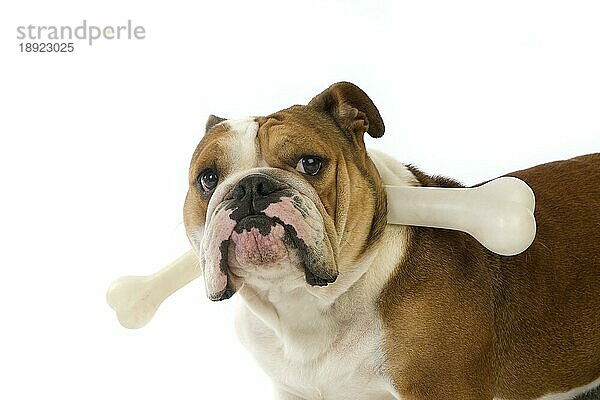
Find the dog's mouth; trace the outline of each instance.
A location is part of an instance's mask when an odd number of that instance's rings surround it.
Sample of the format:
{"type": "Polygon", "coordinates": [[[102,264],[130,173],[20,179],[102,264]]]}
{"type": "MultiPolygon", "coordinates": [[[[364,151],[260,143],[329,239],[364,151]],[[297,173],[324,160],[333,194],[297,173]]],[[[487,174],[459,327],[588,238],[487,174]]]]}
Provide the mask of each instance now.
{"type": "Polygon", "coordinates": [[[229,217],[230,213],[218,217],[209,239],[206,254],[213,256],[205,258],[205,279],[208,297],[215,301],[227,299],[235,293],[235,287],[249,279],[272,283],[277,279],[284,279],[296,275],[294,271],[303,271],[307,284],[314,286],[324,286],[336,280],[337,274],[325,273],[321,265],[323,261],[318,249],[308,243],[303,235],[307,228],[297,226],[272,213],[268,215],[264,213],[251,214],[241,218],[237,222],[229,217]]]}
{"type": "Polygon", "coordinates": [[[224,300],[232,296],[243,283],[260,289],[266,289],[275,285],[297,282],[304,274],[305,282],[312,286],[325,286],[335,281],[337,277],[337,268],[324,253],[326,239],[321,214],[314,208],[298,206],[301,195],[297,194],[292,197],[281,197],[276,201],[268,204],[260,211],[245,209],[228,199],[219,206],[206,227],[202,243],[204,275],[208,298],[212,300],[224,300]],[[250,211],[247,215],[240,214],[250,211]]]}
{"type": "Polygon", "coordinates": [[[224,300],[232,296],[242,282],[259,281],[270,283],[277,279],[283,279],[291,273],[293,268],[304,268],[293,230],[288,225],[287,229],[281,221],[262,214],[245,216],[236,223],[228,238],[222,241],[219,247],[220,253],[220,274],[226,281],[225,289],[216,293],[209,290],[209,299],[214,300],[224,300]]]}
{"type": "Polygon", "coordinates": [[[239,221],[231,234],[227,257],[229,266],[249,272],[261,273],[269,275],[274,269],[291,266],[303,269],[307,283],[314,286],[324,286],[335,281],[336,277],[325,274],[320,274],[313,272],[313,267],[316,263],[314,249],[309,248],[305,242],[299,237],[296,229],[291,225],[285,223],[276,216],[270,217],[261,214],[248,216],[239,221]]]}
{"type": "Polygon", "coordinates": [[[281,224],[276,222],[275,220],[264,215],[249,215],[240,220],[234,228],[229,239],[233,247],[236,264],[245,270],[249,270],[259,268],[265,268],[276,264],[289,257],[289,251],[287,247],[290,242],[289,238],[289,234],[281,224]]]}

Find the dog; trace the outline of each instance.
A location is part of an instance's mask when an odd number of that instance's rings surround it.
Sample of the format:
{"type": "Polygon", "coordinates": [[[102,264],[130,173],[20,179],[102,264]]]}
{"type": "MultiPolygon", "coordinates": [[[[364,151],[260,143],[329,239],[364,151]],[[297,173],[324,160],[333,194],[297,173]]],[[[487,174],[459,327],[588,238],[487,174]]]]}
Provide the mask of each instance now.
{"type": "Polygon", "coordinates": [[[225,300],[237,293],[236,331],[240,339],[272,379],[276,399],[368,399],[445,400],[468,399],[545,399],[600,398],[600,305],[600,153],[542,165],[509,174],[527,182],[536,195],[537,238],[526,251],[512,258],[493,254],[466,233],[450,230],[386,224],[386,185],[461,187],[455,180],[428,175],[383,154],[365,150],[364,134],[377,138],[384,134],[384,123],[374,103],[357,85],[340,81],[313,98],[307,105],[295,105],[267,116],[230,120],[211,116],[189,167],[189,188],[184,207],[184,220],[188,238],[199,257],[210,300],[225,300]]]}

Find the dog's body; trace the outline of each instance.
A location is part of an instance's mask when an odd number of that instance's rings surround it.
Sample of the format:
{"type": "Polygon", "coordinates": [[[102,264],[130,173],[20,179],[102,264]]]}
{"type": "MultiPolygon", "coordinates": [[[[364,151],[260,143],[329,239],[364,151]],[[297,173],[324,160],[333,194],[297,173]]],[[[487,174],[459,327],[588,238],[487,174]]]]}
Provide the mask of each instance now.
{"type": "Polygon", "coordinates": [[[279,399],[536,399],[570,399],[600,384],[600,154],[540,166],[512,174],[526,181],[536,193],[537,238],[529,249],[516,257],[495,256],[464,232],[386,224],[386,202],[383,184],[417,186],[459,186],[454,180],[433,178],[378,153],[367,155],[362,138],[365,131],[376,137],[383,135],[383,123],[372,101],[354,85],[343,83],[332,86],[305,106],[296,106],[269,116],[237,121],[209,120],[206,134],[193,157],[185,213],[187,235],[200,256],[210,299],[223,300],[239,292],[239,310],[235,324],[240,338],[272,379],[279,399]]]}
{"type": "MultiPolygon", "coordinates": [[[[389,369],[393,380],[422,398],[488,399],[494,396],[505,399],[529,399],[555,392],[551,399],[570,399],[579,391],[560,395],[580,386],[582,391],[600,383],[600,205],[600,153],[547,164],[510,174],[526,181],[536,193],[536,216],[538,231],[535,241],[527,251],[514,257],[502,257],[487,251],[468,235],[455,231],[411,227],[408,249],[404,261],[380,297],[380,308],[386,329],[386,352],[396,363],[389,369]]],[[[449,185],[445,180],[436,180],[419,174],[419,180],[426,185],[449,185]]]]}

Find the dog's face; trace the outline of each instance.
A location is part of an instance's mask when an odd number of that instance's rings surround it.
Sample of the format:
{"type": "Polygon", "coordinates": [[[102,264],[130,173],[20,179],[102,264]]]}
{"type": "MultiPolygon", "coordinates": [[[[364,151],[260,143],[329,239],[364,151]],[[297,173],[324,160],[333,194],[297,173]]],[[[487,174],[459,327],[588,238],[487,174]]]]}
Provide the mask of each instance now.
{"type": "Polygon", "coordinates": [[[293,290],[304,285],[325,286],[334,283],[345,267],[357,262],[380,237],[386,222],[386,199],[382,184],[376,169],[366,153],[363,138],[365,131],[377,138],[383,134],[384,128],[379,112],[364,92],[352,84],[343,82],[332,86],[311,100],[307,106],[294,106],[267,116],[232,121],[209,117],[205,134],[192,157],[189,176],[189,188],[184,207],[184,220],[188,237],[199,256],[203,268],[208,296],[214,301],[229,298],[243,283],[260,290],[279,284],[293,290]]]}

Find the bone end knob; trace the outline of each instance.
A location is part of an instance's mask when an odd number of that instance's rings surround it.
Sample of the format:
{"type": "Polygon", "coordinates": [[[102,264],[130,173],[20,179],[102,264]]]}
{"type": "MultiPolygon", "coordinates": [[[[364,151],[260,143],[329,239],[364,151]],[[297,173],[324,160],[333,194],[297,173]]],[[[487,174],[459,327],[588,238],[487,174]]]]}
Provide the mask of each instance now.
{"type": "Polygon", "coordinates": [[[151,320],[161,303],[174,292],[202,274],[202,270],[199,265],[197,258],[194,251],[190,250],[156,273],[148,276],[128,276],[117,279],[110,286],[106,295],[108,304],[114,310],[121,325],[127,328],[134,329],[143,327],[151,320]]]}
{"type": "Polygon", "coordinates": [[[475,224],[472,229],[466,231],[476,237],[487,249],[504,256],[510,256],[518,254],[524,251],[532,244],[536,234],[536,223],[534,215],[535,199],[532,189],[520,179],[512,177],[501,177],[473,190],[480,192],[473,197],[479,202],[472,205],[473,218],[480,219],[479,223],[475,224]]]}
{"type": "Polygon", "coordinates": [[[408,187],[404,186],[386,186],[388,201],[388,223],[431,227],[458,230],[470,234],[488,249],[498,254],[506,256],[518,254],[528,248],[535,238],[536,226],[534,215],[535,198],[532,189],[520,179],[512,177],[502,177],[475,188],[408,187]]]}
{"type": "Polygon", "coordinates": [[[111,284],[107,292],[107,301],[111,308],[116,312],[118,320],[122,326],[131,329],[137,329],[143,327],[151,320],[160,304],[154,301],[152,294],[152,286],[149,277],[131,276],[119,278],[111,284]]]}

